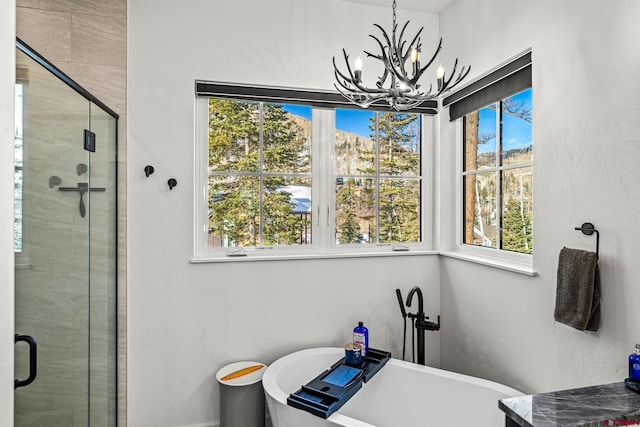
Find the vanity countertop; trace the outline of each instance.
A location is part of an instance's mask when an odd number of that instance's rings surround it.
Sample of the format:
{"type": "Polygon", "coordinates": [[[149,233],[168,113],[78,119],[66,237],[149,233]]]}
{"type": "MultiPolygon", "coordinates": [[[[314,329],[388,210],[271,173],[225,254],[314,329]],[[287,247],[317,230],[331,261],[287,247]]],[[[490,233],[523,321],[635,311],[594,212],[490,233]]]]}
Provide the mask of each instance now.
{"type": "Polygon", "coordinates": [[[499,401],[499,407],[512,421],[511,425],[526,427],[590,427],[640,425],[640,394],[628,389],[623,382],[538,394],[503,399],[499,401]]]}

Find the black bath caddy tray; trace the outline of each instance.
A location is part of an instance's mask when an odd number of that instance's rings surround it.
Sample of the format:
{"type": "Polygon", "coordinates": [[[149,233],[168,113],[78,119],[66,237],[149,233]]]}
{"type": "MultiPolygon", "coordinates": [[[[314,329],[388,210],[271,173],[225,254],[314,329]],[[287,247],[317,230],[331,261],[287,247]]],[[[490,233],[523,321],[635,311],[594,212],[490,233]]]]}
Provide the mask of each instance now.
{"type": "Polygon", "coordinates": [[[299,390],[289,396],[287,400],[288,405],[308,412],[312,414],[326,419],[341,407],[368,381],[382,368],[391,357],[390,352],[369,348],[367,354],[359,365],[347,365],[344,358],[338,361],[307,384],[302,386],[299,390]]]}
{"type": "Polygon", "coordinates": [[[626,378],[624,382],[625,382],[626,387],[632,390],[637,393],[640,393],[640,380],[636,380],[631,378],[626,378]]]}

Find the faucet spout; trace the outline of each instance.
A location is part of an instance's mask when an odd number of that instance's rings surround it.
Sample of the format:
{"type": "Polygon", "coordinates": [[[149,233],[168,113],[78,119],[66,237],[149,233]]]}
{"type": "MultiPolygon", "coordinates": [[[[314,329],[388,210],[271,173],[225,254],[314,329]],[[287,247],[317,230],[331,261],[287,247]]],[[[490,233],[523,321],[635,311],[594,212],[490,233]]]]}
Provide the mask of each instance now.
{"type": "Polygon", "coordinates": [[[436,323],[428,321],[429,317],[425,316],[423,295],[421,289],[416,285],[409,293],[407,297],[406,305],[410,307],[415,294],[417,294],[418,300],[418,310],[416,314],[410,313],[407,316],[412,319],[413,325],[415,329],[417,344],[417,364],[426,365],[425,354],[425,330],[436,331],[440,329],[440,317],[438,314],[438,322],[436,323]]]}
{"type": "Polygon", "coordinates": [[[415,294],[417,293],[418,297],[418,315],[420,315],[420,313],[424,313],[423,300],[423,295],[421,289],[417,286],[415,286],[409,293],[407,297],[407,301],[406,303],[407,307],[411,307],[411,303],[414,295],[415,294]]]}
{"type": "Polygon", "coordinates": [[[425,316],[423,304],[423,297],[421,289],[416,285],[409,293],[407,299],[407,306],[411,308],[411,303],[415,294],[418,296],[418,312],[414,315],[410,315],[411,319],[415,319],[414,327],[416,328],[417,336],[417,364],[426,365],[425,354],[425,330],[420,328],[418,325],[422,324],[425,320],[425,316]]]}

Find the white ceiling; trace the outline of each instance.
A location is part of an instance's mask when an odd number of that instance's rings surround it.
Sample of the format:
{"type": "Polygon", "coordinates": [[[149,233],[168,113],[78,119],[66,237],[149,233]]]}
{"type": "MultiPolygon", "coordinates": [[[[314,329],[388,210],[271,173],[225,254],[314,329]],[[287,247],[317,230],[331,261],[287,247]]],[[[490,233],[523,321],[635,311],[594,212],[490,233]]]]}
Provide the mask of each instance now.
{"type": "MultiPolygon", "coordinates": [[[[396,0],[397,8],[400,9],[412,10],[429,13],[434,13],[438,14],[445,10],[449,6],[457,0],[396,0]]],[[[357,3],[380,6],[388,6],[390,9],[392,5],[392,0],[342,0],[347,2],[357,3]]]]}

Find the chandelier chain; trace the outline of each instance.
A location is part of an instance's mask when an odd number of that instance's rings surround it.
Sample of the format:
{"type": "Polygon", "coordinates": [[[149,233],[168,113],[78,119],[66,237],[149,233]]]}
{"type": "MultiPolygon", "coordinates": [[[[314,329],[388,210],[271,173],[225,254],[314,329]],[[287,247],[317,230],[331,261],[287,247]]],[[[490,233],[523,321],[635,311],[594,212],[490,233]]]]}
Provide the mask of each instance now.
{"type": "Polygon", "coordinates": [[[395,34],[396,22],[396,0],[393,0],[392,8],[393,14],[392,25],[393,25],[392,29],[394,34],[395,34]]]}

